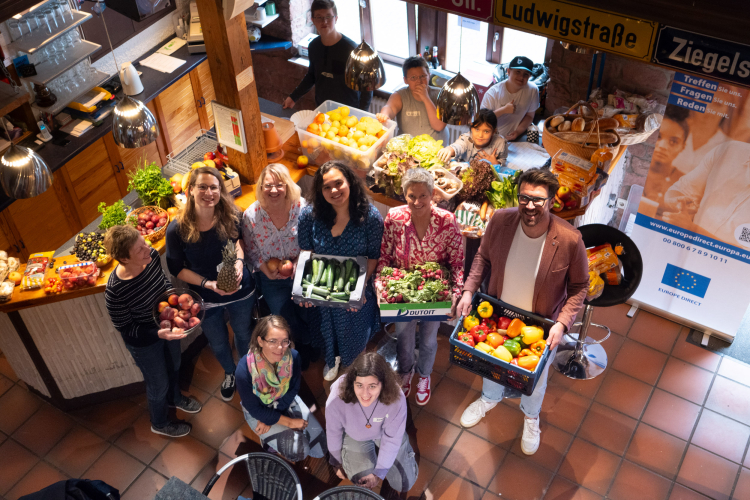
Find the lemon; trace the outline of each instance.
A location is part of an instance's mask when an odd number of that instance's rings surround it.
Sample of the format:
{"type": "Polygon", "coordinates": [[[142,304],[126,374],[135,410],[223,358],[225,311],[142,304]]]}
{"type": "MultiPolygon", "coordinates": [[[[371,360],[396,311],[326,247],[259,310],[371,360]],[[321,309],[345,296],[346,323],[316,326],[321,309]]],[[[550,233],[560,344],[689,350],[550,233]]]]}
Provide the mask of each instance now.
{"type": "Polygon", "coordinates": [[[339,112],[341,117],[348,117],[350,112],[350,110],[348,107],[344,106],[339,108],[339,112]]]}
{"type": "Polygon", "coordinates": [[[320,128],[325,132],[329,132],[328,131],[331,127],[332,126],[328,123],[323,123],[320,128]]]}
{"type": "Polygon", "coordinates": [[[198,168],[204,167],[207,166],[204,162],[198,161],[200,162],[196,162],[191,165],[191,169],[194,170],[198,168]]]}
{"type": "Polygon", "coordinates": [[[360,151],[367,151],[369,148],[369,146],[364,145],[360,145],[359,148],[360,151]]]}
{"type": "Polygon", "coordinates": [[[355,127],[357,125],[358,121],[356,116],[349,116],[346,120],[346,122],[345,122],[348,127],[351,128],[355,127]]]}
{"type": "Polygon", "coordinates": [[[357,129],[353,134],[352,138],[356,140],[357,140],[365,136],[365,133],[361,130],[357,129]]]}

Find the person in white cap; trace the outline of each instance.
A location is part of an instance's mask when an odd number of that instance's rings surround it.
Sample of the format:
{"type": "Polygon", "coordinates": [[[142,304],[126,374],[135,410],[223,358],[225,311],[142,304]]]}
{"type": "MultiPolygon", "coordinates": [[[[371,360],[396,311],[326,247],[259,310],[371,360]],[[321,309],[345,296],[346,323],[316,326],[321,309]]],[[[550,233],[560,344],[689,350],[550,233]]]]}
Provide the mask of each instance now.
{"type": "Polygon", "coordinates": [[[533,63],[529,58],[522,56],[516,56],[510,61],[508,73],[510,78],[493,86],[487,90],[482,101],[481,108],[493,110],[497,118],[498,125],[495,133],[504,137],[508,140],[514,140],[524,134],[532,120],[535,113],[539,106],[539,91],[535,84],[529,81],[532,73],[533,63]]]}

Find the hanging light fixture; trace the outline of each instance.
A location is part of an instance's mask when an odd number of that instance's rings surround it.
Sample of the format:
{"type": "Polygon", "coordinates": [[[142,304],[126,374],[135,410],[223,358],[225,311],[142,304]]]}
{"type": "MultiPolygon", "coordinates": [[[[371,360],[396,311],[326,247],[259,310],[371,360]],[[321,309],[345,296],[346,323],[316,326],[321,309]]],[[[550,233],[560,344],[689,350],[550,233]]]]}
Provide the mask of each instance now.
{"type": "Polygon", "coordinates": [[[350,88],[356,91],[373,91],[385,85],[386,79],[384,65],[382,60],[378,54],[367,42],[363,40],[358,47],[351,52],[346,64],[344,77],[346,85],[350,88]]]}
{"type": "MultiPolygon", "coordinates": [[[[462,43],[463,33],[461,32],[461,36],[459,52],[459,70],[457,75],[444,84],[438,95],[436,106],[437,114],[438,118],[445,123],[451,125],[470,125],[476,112],[479,108],[479,97],[476,89],[470,81],[460,74],[460,70],[462,51],[462,43]]],[[[461,17],[461,30],[463,29],[462,23],[463,19],[461,17]]]]}
{"type": "MultiPolygon", "coordinates": [[[[15,199],[22,199],[34,197],[46,191],[52,183],[52,176],[46,163],[32,150],[11,143],[9,149],[5,152],[0,160],[2,167],[0,174],[0,182],[8,196],[15,199]]],[[[0,118],[2,122],[5,129],[5,118],[0,118]]]]}
{"type": "MultiPolygon", "coordinates": [[[[112,128],[112,132],[117,145],[124,148],[138,148],[147,145],[156,140],[159,134],[159,130],[155,117],[143,103],[124,94],[114,108],[112,128]]],[[[98,0],[93,10],[99,14],[102,20],[116,68],[117,73],[122,74],[121,68],[117,62],[104,17],[105,6],[103,0],[98,0]]]]}

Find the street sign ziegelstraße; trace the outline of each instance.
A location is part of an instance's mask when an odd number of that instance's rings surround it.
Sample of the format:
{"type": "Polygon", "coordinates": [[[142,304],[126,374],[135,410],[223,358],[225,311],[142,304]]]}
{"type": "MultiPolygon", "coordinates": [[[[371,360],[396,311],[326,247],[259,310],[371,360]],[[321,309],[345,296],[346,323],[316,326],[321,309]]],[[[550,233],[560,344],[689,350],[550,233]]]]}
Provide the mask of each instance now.
{"type": "Polygon", "coordinates": [[[650,62],[652,48],[657,34],[657,23],[625,16],[604,10],[587,7],[561,0],[496,0],[494,20],[496,24],[507,25],[555,39],[568,41],[575,44],[590,46],[601,50],[650,62]]]}

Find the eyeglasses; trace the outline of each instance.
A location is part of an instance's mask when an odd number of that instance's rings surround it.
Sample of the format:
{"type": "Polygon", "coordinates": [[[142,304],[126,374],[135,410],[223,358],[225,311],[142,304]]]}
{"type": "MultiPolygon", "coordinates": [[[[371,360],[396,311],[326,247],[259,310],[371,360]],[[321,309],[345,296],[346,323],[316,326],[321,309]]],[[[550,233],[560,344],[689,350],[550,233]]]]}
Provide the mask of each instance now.
{"type": "Polygon", "coordinates": [[[551,197],[530,197],[523,195],[518,195],[518,201],[521,206],[527,206],[530,201],[536,206],[539,207],[543,206],[547,200],[551,199],[551,197]]]}
{"type": "Polygon", "coordinates": [[[209,191],[212,193],[217,193],[221,190],[219,186],[217,186],[197,185],[196,187],[200,193],[206,193],[204,192],[209,191]]]}
{"type": "Polygon", "coordinates": [[[325,22],[329,22],[334,19],[335,16],[329,16],[316,16],[312,18],[314,22],[320,23],[325,22]]]}
{"type": "Polygon", "coordinates": [[[290,346],[291,342],[289,339],[285,339],[280,341],[275,339],[271,339],[269,340],[263,339],[270,347],[275,348],[280,347],[285,348],[290,346]]]}
{"type": "Polygon", "coordinates": [[[418,81],[427,80],[428,79],[428,75],[421,75],[415,77],[413,76],[408,78],[409,81],[414,82],[418,81]]]}
{"type": "Polygon", "coordinates": [[[274,184],[267,183],[262,185],[265,190],[271,191],[274,188],[278,191],[284,190],[286,188],[286,184],[282,183],[274,184]]]}

